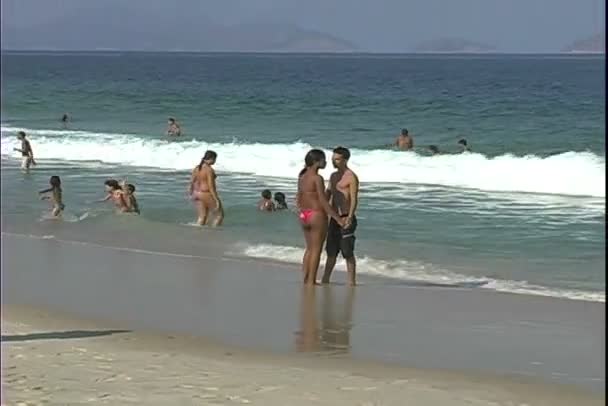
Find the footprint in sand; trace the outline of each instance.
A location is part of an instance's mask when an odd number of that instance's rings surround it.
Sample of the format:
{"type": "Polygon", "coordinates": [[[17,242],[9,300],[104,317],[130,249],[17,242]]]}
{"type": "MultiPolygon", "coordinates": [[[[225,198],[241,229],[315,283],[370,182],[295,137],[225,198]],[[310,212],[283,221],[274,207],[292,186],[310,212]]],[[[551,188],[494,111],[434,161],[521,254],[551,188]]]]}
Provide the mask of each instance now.
{"type": "Polygon", "coordinates": [[[226,396],[226,400],[227,399],[231,401],[240,403],[247,404],[248,404],[252,402],[247,399],[243,398],[239,396],[226,396]]]}
{"type": "Polygon", "coordinates": [[[257,394],[258,393],[264,393],[278,390],[284,388],[281,386],[263,386],[256,389],[257,394]]]}

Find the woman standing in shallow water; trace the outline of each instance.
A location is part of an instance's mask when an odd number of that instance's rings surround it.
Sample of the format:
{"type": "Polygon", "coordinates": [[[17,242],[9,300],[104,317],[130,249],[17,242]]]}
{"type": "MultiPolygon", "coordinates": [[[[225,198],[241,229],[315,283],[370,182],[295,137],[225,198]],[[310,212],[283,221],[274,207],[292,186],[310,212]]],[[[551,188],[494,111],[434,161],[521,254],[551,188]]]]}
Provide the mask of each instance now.
{"type": "Polygon", "coordinates": [[[202,225],[206,225],[208,220],[209,210],[215,211],[216,216],[212,225],[217,226],[222,224],[224,216],[223,208],[216,189],[216,174],[212,166],[216,163],[217,153],[208,149],[205,153],[200,163],[193,169],[189,189],[189,194],[196,205],[198,217],[197,224],[202,225]]]}
{"type": "Polygon", "coordinates": [[[327,216],[332,217],[339,225],[344,226],[344,221],[330,205],[325,194],[325,185],[322,176],[318,174],[319,169],[326,168],[326,159],[324,151],[313,149],[308,152],[305,158],[305,167],[300,173],[298,181],[298,190],[296,199],[299,212],[299,218],[305,238],[306,244],[302,268],[304,276],[304,284],[310,286],[317,284],[316,279],[322,248],[326,237],[328,224],[327,216]]]}

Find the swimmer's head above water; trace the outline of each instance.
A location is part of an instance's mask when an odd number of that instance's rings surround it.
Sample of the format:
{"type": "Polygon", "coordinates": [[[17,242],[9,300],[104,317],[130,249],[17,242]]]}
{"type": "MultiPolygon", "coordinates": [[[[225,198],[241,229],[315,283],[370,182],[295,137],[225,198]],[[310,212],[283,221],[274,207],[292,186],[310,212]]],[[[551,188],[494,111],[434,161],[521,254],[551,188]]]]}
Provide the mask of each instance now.
{"type": "Polygon", "coordinates": [[[277,203],[282,204],[286,203],[286,197],[284,193],[280,192],[276,192],[274,195],[274,199],[277,203]]]}
{"type": "Polygon", "coordinates": [[[401,135],[404,136],[408,136],[409,134],[408,130],[406,129],[402,129],[401,131],[401,135]]]}
{"type": "Polygon", "coordinates": [[[120,190],[121,189],[120,185],[118,181],[114,179],[109,179],[105,181],[104,184],[106,186],[106,190],[109,192],[116,190],[120,190]]]}
{"type": "Polygon", "coordinates": [[[435,145],[431,145],[430,144],[429,149],[432,155],[435,155],[440,153],[438,147],[435,145]]]}
{"type": "Polygon", "coordinates": [[[26,135],[24,131],[20,131],[17,133],[17,137],[20,141],[21,140],[25,139],[26,135]]]}
{"type": "Polygon", "coordinates": [[[261,192],[261,194],[262,198],[267,200],[271,200],[272,198],[272,192],[268,189],[266,189],[261,192]]]}

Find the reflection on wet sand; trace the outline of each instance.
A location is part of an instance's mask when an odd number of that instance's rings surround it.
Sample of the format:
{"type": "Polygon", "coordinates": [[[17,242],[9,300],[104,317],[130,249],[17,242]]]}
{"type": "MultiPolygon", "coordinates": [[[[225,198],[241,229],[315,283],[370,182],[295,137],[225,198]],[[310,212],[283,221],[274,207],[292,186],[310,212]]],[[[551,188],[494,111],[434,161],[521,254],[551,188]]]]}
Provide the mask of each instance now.
{"type": "Polygon", "coordinates": [[[300,310],[300,330],[296,332],[296,350],[302,352],[330,352],[335,355],[348,353],[350,349],[350,333],[352,326],[352,315],[355,289],[348,287],[344,292],[336,290],[334,286],[325,286],[319,290],[308,287],[302,288],[300,310]],[[317,300],[318,295],[321,299],[320,308],[320,319],[318,315],[317,300]],[[342,293],[344,297],[343,302],[337,299],[342,293]]]}

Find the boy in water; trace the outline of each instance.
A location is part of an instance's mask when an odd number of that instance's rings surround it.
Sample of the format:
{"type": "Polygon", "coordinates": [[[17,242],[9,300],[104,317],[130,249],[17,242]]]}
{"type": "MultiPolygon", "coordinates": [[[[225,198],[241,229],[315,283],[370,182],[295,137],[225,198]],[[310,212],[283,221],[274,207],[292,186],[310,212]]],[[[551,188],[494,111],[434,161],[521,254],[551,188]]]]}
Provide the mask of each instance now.
{"type": "Polygon", "coordinates": [[[29,171],[31,165],[36,165],[34,158],[33,151],[30,143],[26,136],[25,132],[19,131],[17,135],[18,140],[21,142],[21,148],[14,148],[14,150],[22,154],[22,162],[21,166],[22,170],[29,171]]]}
{"type": "Polygon", "coordinates": [[[278,210],[287,210],[288,208],[286,201],[286,198],[284,193],[280,192],[276,192],[274,195],[274,199],[276,203],[275,205],[275,209],[278,210]]]}
{"type": "Polygon", "coordinates": [[[134,193],[136,189],[134,185],[132,184],[128,184],[127,183],[126,188],[123,189],[125,193],[125,201],[129,212],[134,212],[132,213],[140,214],[140,212],[137,201],[134,195],[134,193]]]}
{"type": "Polygon", "coordinates": [[[272,194],[270,190],[266,189],[267,190],[263,190],[261,194],[262,198],[258,203],[258,209],[262,211],[274,211],[275,209],[274,202],[273,204],[272,198],[272,194]]]}
{"type": "Polygon", "coordinates": [[[61,182],[59,176],[51,176],[49,183],[51,187],[47,189],[40,191],[39,193],[41,200],[50,200],[53,206],[52,211],[53,217],[59,217],[63,211],[65,207],[62,201],[62,195],[61,182]],[[44,194],[51,192],[50,196],[45,196],[44,194]]]}

